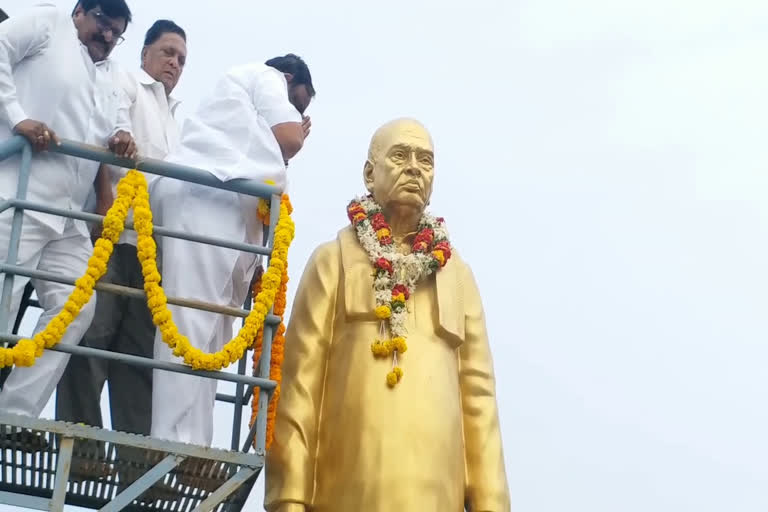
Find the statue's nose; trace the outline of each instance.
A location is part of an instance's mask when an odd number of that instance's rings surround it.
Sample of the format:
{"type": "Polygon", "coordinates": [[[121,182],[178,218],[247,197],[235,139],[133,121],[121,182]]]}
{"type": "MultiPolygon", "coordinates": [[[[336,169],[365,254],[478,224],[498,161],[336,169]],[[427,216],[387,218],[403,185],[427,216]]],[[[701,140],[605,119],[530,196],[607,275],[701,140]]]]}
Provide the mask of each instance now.
{"type": "Polygon", "coordinates": [[[420,175],[421,171],[418,165],[416,154],[412,154],[406,163],[406,167],[405,171],[410,174],[420,175]]]}

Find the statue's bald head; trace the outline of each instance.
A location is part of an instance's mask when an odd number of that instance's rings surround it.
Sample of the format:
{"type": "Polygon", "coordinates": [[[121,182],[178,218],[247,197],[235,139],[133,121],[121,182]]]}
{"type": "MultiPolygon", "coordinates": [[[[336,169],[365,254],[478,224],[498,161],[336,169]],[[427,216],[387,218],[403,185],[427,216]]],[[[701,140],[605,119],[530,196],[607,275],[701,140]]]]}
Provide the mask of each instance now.
{"type": "Polygon", "coordinates": [[[379,127],[373,135],[369,146],[368,157],[369,160],[375,160],[377,156],[391,145],[391,140],[402,136],[408,134],[416,135],[428,141],[430,149],[432,149],[432,140],[429,133],[422,123],[414,119],[406,118],[401,118],[390,121],[379,127]]]}
{"type": "Polygon", "coordinates": [[[431,195],[434,172],[434,154],[432,138],[426,128],[419,122],[413,119],[403,118],[391,121],[378,128],[373,136],[369,147],[368,158],[364,167],[364,178],[367,189],[372,193],[379,204],[386,209],[390,202],[425,209],[431,195]]]}

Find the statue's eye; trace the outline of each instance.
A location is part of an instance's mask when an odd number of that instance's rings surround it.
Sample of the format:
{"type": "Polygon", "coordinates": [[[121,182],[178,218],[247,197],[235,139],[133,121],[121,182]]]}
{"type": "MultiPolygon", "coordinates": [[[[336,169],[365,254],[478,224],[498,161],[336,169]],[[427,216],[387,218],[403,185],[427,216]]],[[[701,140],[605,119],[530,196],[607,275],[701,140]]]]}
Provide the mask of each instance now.
{"type": "Polygon", "coordinates": [[[428,156],[422,156],[420,159],[420,163],[424,165],[431,166],[433,163],[432,158],[428,156]]]}
{"type": "Polygon", "coordinates": [[[399,150],[392,153],[391,158],[396,161],[401,161],[405,160],[406,156],[404,152],[400,150],[399,150]]]}

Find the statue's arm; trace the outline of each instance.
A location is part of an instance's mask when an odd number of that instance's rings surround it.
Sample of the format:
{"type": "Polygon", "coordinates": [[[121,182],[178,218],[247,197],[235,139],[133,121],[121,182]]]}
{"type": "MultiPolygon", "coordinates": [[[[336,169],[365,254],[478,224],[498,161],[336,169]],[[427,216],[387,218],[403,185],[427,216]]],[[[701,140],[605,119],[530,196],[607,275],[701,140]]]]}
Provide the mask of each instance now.
{"type": "Polygon", "coordinates": [[[314,470],[318,425],[327,355],[332,335],[336,297],[340,279],[340,257],[337,243],[329,243],[318,248],[311,257],[299,284],[286,334],[285,354],[282,371],[282,384],[275,425],[274,441],[267,455],[265,508],[271,512],[303,512],[311,500],[314,487],[314,470]]]}
{"type": "Polygon", "coordinates": [[[481,298],[471,270],[466,266],[463,279],[465,314],[465,340],[459,350],[460,360],[460,380],[464,425],[467,484],[465,492],[469,512],[509,512],[510,500],[506,476],[499,421],[492,359],[481,298]]]}

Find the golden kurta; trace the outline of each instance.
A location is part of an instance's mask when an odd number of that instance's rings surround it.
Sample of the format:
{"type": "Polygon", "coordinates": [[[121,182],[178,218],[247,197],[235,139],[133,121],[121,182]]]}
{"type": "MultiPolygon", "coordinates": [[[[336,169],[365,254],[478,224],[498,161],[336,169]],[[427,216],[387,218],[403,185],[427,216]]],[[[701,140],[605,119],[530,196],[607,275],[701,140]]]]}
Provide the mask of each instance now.
{"type": "Polygon", "coordinates": [[[385,379],[393,361],[373,358],[370,343],[379,336],[380,323],[374,315],[375,302],[372,287],[373,268],[350,226],[340,232],[337,240],[318,247],[307,265],[295,300],[287,333],[281,397],[278,408],[274,442],[267,458],[266,503],[267,511],[362,512],[461,512],[466,507],[473,512],[502,512],[510,509],[499,425],[492,362],[480,297],[470,268],[455,254],[444,268],[419,284],[409,300],[408,351],[398,358],[405,375],[395,389],[388,388],[385,379]]]}

